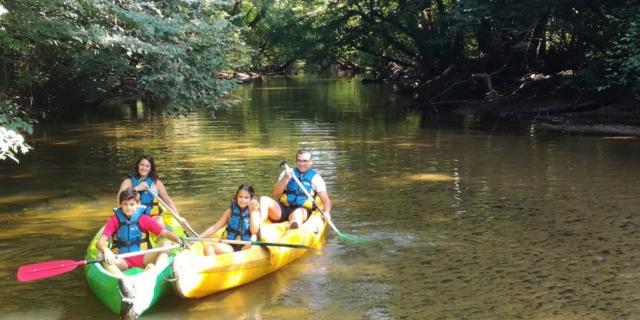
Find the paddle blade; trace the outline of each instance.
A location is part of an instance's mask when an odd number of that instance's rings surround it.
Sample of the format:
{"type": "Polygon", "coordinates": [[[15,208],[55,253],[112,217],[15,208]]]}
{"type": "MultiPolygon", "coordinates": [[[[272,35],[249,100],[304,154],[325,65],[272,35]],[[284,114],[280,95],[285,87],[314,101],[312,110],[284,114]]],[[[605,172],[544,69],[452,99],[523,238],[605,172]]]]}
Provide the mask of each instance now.
{"type": "Polygon", "coordinates": [[[41,279],[53,277],[72,271],[81,265],[85,264],[84,260],[77,261],[73,260],[59,260],[55,261],[51,261],[20,266],[17,272],[17,277],[18,281],[23,282],[33,281],[41,279]]]}
{"type": "Polygon", "coordinates": [[[372,240],[354,235],[342,233],[343,232],[341,232],[337,233],[337,235],[340,240],[354,244],[371,244],[372,240]]]}

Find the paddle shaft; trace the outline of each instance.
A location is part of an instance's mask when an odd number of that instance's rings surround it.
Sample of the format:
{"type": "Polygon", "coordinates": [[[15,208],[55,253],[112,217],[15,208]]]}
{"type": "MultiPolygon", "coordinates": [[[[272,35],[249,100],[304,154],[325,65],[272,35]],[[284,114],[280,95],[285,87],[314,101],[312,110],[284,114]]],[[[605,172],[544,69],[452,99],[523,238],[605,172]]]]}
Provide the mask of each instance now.
{"type": "Polygon", "coordinates": [[[278,246],[296,248],[305,249],[312,248],[306,245],[296,244],[278,243],[255,241],[234,240],[213,238],[191,237],[186,237],[185,240],[192,241],[216,242],[222,243],[235,244],[245,244],[243,245],[249,244],[263,246],[278,246]]]}
{"type": "MultiPolygon", "coordinates": [[[[172,250],[172,249],[180,247],[180,244],[173,244],[173,245],[162,247],[160,247],[144,250],[133,252],[126,253],[122,254],[119,254],[114,257],[117,259],[123,259],[136,256],[143,255],[148,253],[152,253],[165,251],[172,250]]],[[[104,258],[100,258],[102,259],[97,259],[85,260],[81,261],[81,265],[100,262],[104,260],[104,258]]]]}
{"type": "MultiPolygon", "coordinates": [[[[116,255],[115,258],[117,259],[121,259],[142,255],[149,253],[168,251],[181,246],[180,244],[174,244],[172,245],[166,246],[149,249],[121,254],[116,255]]],[[[85,259],[83,264],[88,264],[93,263],[100,262],[104,260],[104,258],[100,259],[86,260],[85,259]]]]}
{"type": "MultiPolygon", "coordinates": [[[[73,271],[79,266],[104,261],[103,257],[102,259],[80,260],[66,260],[50,261],[25,265],[19,267],[17,273],[17,279],[21,282],[35,281],[36,280],[53,277],[73,271]]],[[[116,258],[126,258],[155,252],[166,251],[179,247],[180,247],[179,243],[174,245],[133,252],[117,255],[116,258]]]]}
{"type": "Polygon", "coordinates": [[[152,193],[154,196],[178,221],[181,224],[187,229],[194,235],[198,238],[199,235],[188,223],[181,215],[176,212],[169,206],[157,195],[152,193]]]}
{"type": "Polygon", "coordinates": [[[144,250],[133,252],[128,253],[120,254],[116,256],[116,259],[122,258],[126,258],[136,256],[143,254],[173,250],[171,249],[177,248],[181,246],[180,244],[172,244],[172,245],[160,247],[144,250]]]}
{"type": "MultiPolygon", "coordinates": [[[[301,182],[296,176],[295,174],[292,174],[292,177],[294,180],[305,194],[313,203],[316,207],[323,215],[327,220],[328,223],[331,227],[338,235],[342,234],[333,223],[330,217],[328,217],[325,213],[320,207],[315,200],[311,195],[306,189],[301,182]]],[[[283,163],[284,166],[287,171],[291,168],[285,163],[283,163]]]]}

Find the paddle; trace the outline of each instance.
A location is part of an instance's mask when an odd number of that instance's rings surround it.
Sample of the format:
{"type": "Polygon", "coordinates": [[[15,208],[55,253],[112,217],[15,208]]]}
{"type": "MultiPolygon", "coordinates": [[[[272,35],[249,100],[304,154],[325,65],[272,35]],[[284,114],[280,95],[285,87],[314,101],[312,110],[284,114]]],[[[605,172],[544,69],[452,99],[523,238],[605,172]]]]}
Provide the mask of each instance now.
{"type": "Polygon", "coordinates": [[[162,206],[166,208],[178,221],[181,224],[194,235],[198,238],[199,235],[188,223],[180,214],[176,212],[169,206],[157,195],[152,193],[155,198],[159,201],[162,206]]]}
{"type": "MultiPolygon", "coordinates": [[[[347,234],[340,232],[337,228],[333,223],[330,217],[326,215],[324,211],[320,207],[315,200],[302,184],[295,174],[291,176],[300,188],[305,194],[313,203],[316,207],[323,215],[331,227],[336,233],[341,240],[350,241],[354,243],[367,243],[371,241],[369,240],[355,235],[347,234]]],[[[286,160],[280,164],[287,170],[291,169],[287,164],[286,160]]]]}
{"type": "MultiPolygon", "coordinates": [[[[92,259],[90,260],[58,260],[24,265],[19,267],[17,273],[17,279],[21,282],[25,282],[54,277],[75,270],[78,266],[82,266],[88,264],[100,262],[105,259],[92,259]]],[[[145,250],[117,255],[116,258],[125,258],[156,252],[167,251],[181,246],[177,244],[145,250]]]]}
{"type": "Polygon", "coordinates": [[[213,238],[191,237],[185,237],[184,239],[188,241],[196,241],[215,242],[219,242],[233,244],[248,244],[262,246],[277,246],[294,248],[303,249],[310,249],[310,247],[306,245],[298,244],[276,243],[271,242],[251,241],[237,240],[233,240],[213,238]]]}

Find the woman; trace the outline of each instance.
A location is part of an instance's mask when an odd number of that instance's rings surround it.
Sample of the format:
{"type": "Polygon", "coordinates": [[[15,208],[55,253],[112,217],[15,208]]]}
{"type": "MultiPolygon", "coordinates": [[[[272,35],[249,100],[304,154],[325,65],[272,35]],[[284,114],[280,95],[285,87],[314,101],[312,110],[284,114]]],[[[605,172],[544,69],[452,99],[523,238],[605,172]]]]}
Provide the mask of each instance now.
{"type": "Polygon", "coordinates": [[[137,160],[129,177],[123,180],[120,187],[117,196],[117,200],[124,190],[131,188],[140,193],[140,204],[147,206],[146,214],[156,215],[160,214],[155,197],[156,195],[161,199],[175,212],[177,212],[176,208],[172,200],[169,196],[164,185],[156,172],[155,160],[150,156],[143,155],[137,160]]]}

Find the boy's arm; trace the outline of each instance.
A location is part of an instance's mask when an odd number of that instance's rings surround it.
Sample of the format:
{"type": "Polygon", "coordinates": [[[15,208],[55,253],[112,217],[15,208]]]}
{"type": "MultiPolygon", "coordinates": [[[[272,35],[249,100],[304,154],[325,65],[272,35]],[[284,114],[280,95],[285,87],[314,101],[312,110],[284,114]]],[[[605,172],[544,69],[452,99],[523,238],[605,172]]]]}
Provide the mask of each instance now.
{"type": "Polygon", "coordinates": [[[104,227],[103,233],[100,238],[96,244],[96,248],[100,250],[102,253],[105,261],[110,264],[114,264],[116,261],[116,257],[112,250],[107,246],[107,242],[110,237],[116,232],[119,226],[117,219],[112,216],[107,221],[104,227]]]}
{"type": "Polygon", "coordinates": [[[116,258],[114,254],[108,246],[106,245],[108,237],[104,235],[103,234],[96,244],[96,248],[102,252],[103,254],[104,260],[109,264],[113,264],[116,262],[116,258]]]}
{"type": "Polygon", "coordinates": [[[183,245],[184,244],[181,238],[174,233],[168,230],[164,229],[161,225],[148,215],[144,215],[140,218],[139,223],[143,232],[151,232],[159,236],[165,237],[171,240],[176,243],[183,245]]]}
{"type": "Polygon", "coordinates": [[[169,239],[176,243],[183,245],[183,243],[182,239],[172,232],[165,229],[164,228],[160,234],[160,235],[169,239]]]}
{"type": "Polygon", "coordinates": [[[107,237],[104,235],[103,234],[96,244],[96,248],[101,251],[102,251],[107,247],[106,245],[107,241],[107,237]]]}

